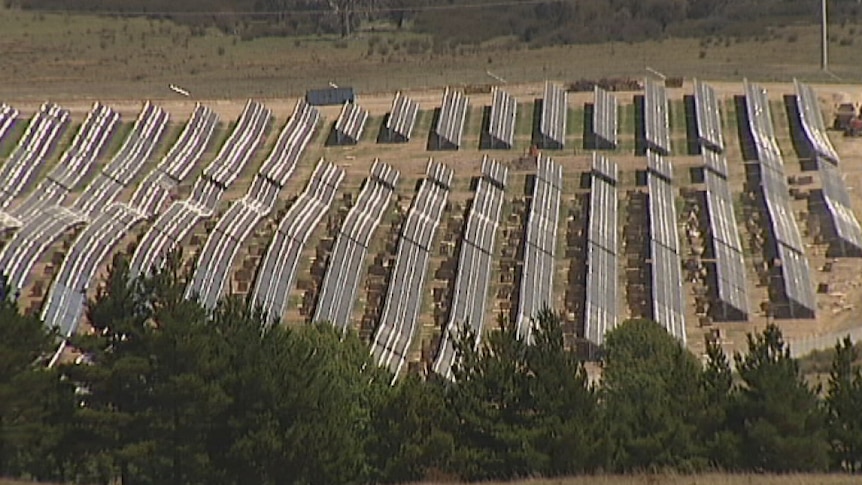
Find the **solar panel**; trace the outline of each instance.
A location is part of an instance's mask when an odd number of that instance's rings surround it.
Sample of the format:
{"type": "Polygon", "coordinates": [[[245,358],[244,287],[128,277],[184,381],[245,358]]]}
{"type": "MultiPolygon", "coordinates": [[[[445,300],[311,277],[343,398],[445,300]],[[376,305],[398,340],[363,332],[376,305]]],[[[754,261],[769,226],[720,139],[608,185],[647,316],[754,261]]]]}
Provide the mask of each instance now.
{"type": "Polygon", "coordinates": [[[647,150],[648,169],[667,180],[669,182],[673,180],[673,174],[671,162],[658,153],[651,150],[647,150]]]}
{"type": "Polygon", "coordinates": [[[744,259],[742,253],[720,241],[714,241],[715,265],[717,288],[717,296],[719,301],[737,310],[745,317],[748,313],[748,307],[744,259]]]}
{"type": "Polygon", "coordinates": [[[591,165],[591,169],[594,175],[597,175],[605,178],[609,182],[615,184],[618,179],[618,168],[617,164],[612,162],[604,156],[597,153],[593,152],[591,165]]]}
{"type": "Polygon", "coordinates": [[[648,178],[649,198],[649,210],[651,238],[674,252],[678,252],[678,232],[676,222],[676,212],[673,186],[666,181],[651,174],[648,178]]]}
{"type": "Polygon", "coordinates": [[[618,208],[617,191],[616,187],[608,183],[604,179],[593,176],[592,185],[590,196],[590,208],[588,230],[588,240],[612,253],[617,253],[618,208]]]}
{"type": "Polygon", "coordinates": [[[648,79],[645,83],[644,110],[645,135],[648,146],[664,155],[669,155],[671,151],[671,146],[669,128],[668,106],[666,92],[664,86],[648,79]]]}
{"type": "Polygon", "coordinates": [[[714,151],[710,149],[702,150],[703,166],[726,179],[729,175],[728,164],[725,155],[714,151]]]}
{"type": "Polygon", "coordinates": [[[490,139],[490,148],[494,148],[511,149],[514,143],[515,124],[517,113],[517,103],[514,97],[502,90],[494,87],[492,91],[492,102],[489,123],[488,132],[490,139]]]}
{"type": "Polygon", "coordinates": [[[548,149],[560,149],[564,148],[565,142],[567,119],[567,98],[566,91],[559,86],[546,81],[545,85],[539,129],[543,148],[548,149]]]}
{"type": "Polygon", "coordinates": [[[615,149],[618,144],[618,103],[615,97],[603,89],[595,85],[594,90],[593,119],[593,133],[596,138],[596,148],[601,149],[615,149]]]}
{"type": "Polygon", "coordinates": [[[777,244],[779,264],[778,265],[783,277],[782,279],[786,296],[790,301],[808,310],[813,314],[816,310],[815,296],[808,261],[803,254],[782,244],[777,244]]]}
{"type": "Polygon", "coordinates": [[[616,327],[618,318],[617,313],[617,255],[589,241],[587,246],[586,283],[586,294],[584,310],[584,330],[585,338],[596,345],[603,345],[605,333],[616,327]]]}
{"type": "Polygon", "coordinates": [[[680,257],[678,253],[666,247],[655,240],[650,240],[651,254],[651,280],[653,299],[653,319],[666,328],[669,333],[680,340],[685,344],[686,340],[683,297],[682,293],[683,289],[680,257]]]}
{"type": "Polygon", "coordinates": [[[715,91],[712,87],[698,80],[695,80],[694,102],[695,102],[696,123],[699,142],[710,150],[718,152],[723,152],[724,148],[724,143],[721,122],[721,118],[718,101],[715,91]]]}

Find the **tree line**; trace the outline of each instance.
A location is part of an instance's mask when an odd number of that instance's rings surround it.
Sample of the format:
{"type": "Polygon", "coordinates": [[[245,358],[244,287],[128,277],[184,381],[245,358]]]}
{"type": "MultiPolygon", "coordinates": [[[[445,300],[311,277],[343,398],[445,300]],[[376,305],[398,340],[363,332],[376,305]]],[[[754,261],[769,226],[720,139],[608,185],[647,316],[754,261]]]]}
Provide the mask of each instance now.
{"type": "MultiPolygon", "coordinates": [[[[819,2],[807,0],[554,0],[547,1],[451,0],[445,3],[431,0],[88,0],[72,2],[65,0],[4,0],[7,6],[25,9],[146,15],[170,18],[188,24],[219,27],[229,33],[240,32],[245,38],[262,35],[337,34],[348,37],[365,21],[387,21],[398,28],[430,34],[436,43],[455,44],[479,42],[500,36],[510,36],[531,45],[586,43],[613,41],[635,41],[673,36],[697,37],[712,36],[752,37],[767,34],[767,28],[790,23],[814,24],[819,21],[819,2]]],[[[829,0],[832,21],[857,22],[862,14],[862,7],[857,0],[829,0]]]]}
{"type": "Polygon", "coordinates": [[[34,317],[22,314],[7,287],[0,302],[0,476],[79,483],[170,484],[398,483],[425,479],[502,480],[522,477],[654,471],[808,472],[829,470],[856,473],[862,464],[862,376],[858,350],[847,340],[837,345],[826,389],[808,385],[775,325],[748,337],[746,354],[733,355],[735,371],[720,347],[710,344],[704,364],[652,321],[629,320],[607,334],[600,380],[591,383],[583,364],[565,344],[558,315],[547,309],[535,317],[535,342],[527,346],[506,321],[483,339],[480,348],[459,344],[453,382],[411,374],[390,385],[391,374],[373,364],[366,344],[353,332],[341,333],[328,324],[268,326],[265,316],[237,298],[227,298],[212,313],[184,297],[187,275],[175,255],[161,272],[130,282],[127,260],[118,255],[88,310],[89,329],[70,341],[80,357],[49,369],[44,365],[56,347],[56,334],[34,317]]]}

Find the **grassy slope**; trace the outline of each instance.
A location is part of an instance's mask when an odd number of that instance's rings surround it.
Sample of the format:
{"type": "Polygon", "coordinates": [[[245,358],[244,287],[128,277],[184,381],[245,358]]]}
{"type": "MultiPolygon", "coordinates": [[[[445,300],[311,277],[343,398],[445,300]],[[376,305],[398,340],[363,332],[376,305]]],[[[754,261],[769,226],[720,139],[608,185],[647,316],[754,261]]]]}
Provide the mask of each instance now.
{"type": "MultiPolygon", "coordinates": [[[[513,47],[514,43],[491,42],[477,48],[407,54],[406,43],[417,35],[396,32],[360,35],[347,41],[325,36],[294,38],[263,38],[247,42],[213,31],[193,37],[189,28],[166,21],[142,19],[116,19],[83,15],[37,14],[0,8],[0,46],[7,68],[0,72],[5,97],[32,99],[82,97],[86,98],[161,97],[172,96],[166,85],[173,82],[190,90],[194,96],[206,98],[247,97],[279,97],[299,94],[309,87],[325,85],[329,82],[354,86],[364,93],[455,84],[495,83],[485,72],[490,71],[512,83],[545,79],[569,80],[610,76],[645,76],[645,65],[667,74],[727,79],[787,80],[795,76],[807,80],[832,80],[820,71],[816,26],[780,28],[765,41],[727,42],[702,47],[698,39],[680,39],[629,44],[615,43],[529,49],[513,47]],[[375,45],[387,45],[386,55],[368,47],[370,38],[375,45]]],[[[844,78],[862,77],[857,46],[831,45],[831,71],[844,78]]],[[[833,27],[836,39],[846,35],[854,26],[833,27]]]]}

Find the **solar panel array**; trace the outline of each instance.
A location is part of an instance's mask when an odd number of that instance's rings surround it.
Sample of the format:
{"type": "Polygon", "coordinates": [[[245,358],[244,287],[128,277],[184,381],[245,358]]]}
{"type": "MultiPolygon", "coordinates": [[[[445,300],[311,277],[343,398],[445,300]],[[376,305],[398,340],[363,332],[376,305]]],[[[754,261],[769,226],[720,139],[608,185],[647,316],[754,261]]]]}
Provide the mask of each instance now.
{"type": "Polygon", "coordinates": [[[227,187],[232,183],[263,141],[266,129],[270,122],[270,111],[258,103],[249,101],[246,105],[231,133],[215,157],[195,183],[188,199],[174,202],[155,222],[144,235],[133,255],[130,265],[130,273],[135,276],[150,272],[153,268],[162,266],[164,256],[170,251],[175,249],[200,219],[211,216],[227,187]]]}
{"type": "Polygon", "coordinates": [[[598,86],[594,86],[593,114],[593,135],[595,139],[594,147],[598,149],[616,149],[618,145],[618,102],[616,97],[598,86]]]}
{"type": "Polygon", "coordinates": [[[606,158],[594,153],[592,163],[590,200],[588,224],[586,264],[586,293],[584,313],[584,333],[587,340],[598,346],[603,345],[605,333],[616,327],[618,320],[617,304],[618,216],[618,169],[617,165],[606,158]]]}
{"type": "Polygon", "coordinates": [[[521,272],[518,306],[518,313],[516,323],[519,337],[530,343],[533,328],[532,320],[544,306],[552,307],[554,267],[557,253],[556,248],[559,224],[560,203],[562,188],[562,167],[547,156],[541,154],[537,159],[537,173],[534,180],[532,198],[528,215],[524,239],[524,260],[521,272]]]}
{"type": "Polygon", "coordinates": [[[383,140],[389,142],[406,142],[410,140],[415,124],[419,110],[418,103],[405,96],[399,91],[395,95],[389,115],[386,122],[383,140]]]}
{"type": "Polygon", "coordinates": [[[831,251],[836,255],[845,255],[862,256],[862,229],[854,214],[847,189],[843,179],[837,167],[822,159],[818,158],[818,172],[820,176],[822,197],[828,213],[834,233],[838,239],[832,243],[838,247],[839,251],[831,251]]]}
{"type": "Polygon", "coordinates": [[[694,81],[694,100],[697,134],[699,144],[715,152],[720,153],[724,152],[724,143],[722,126],[718,100],[714,89],[709,85],[698,80],[694,81]]]}
{"type": "Polygon", "coordinates": [[[773,265],[782,275],[782,295],[786,300],[788,317],[813,318],[816,308],[815,298],[808,261],[805,257],[802,241],[790,204],[789,189],[783,167],[783,161],[775,136],[768,99],[766,91],[746,80],[744,84],[748,125],[760,168],[761,194],[770,223],[773,256],[777,258],[773,265]]]}
{"type": "Polygon", "coordinates": [[[723,153],[724,144],[719,103],[714,88],[695,79],[694,101],[697,130],[704,170],[706,212],[709,224],[710,243],[714,260],[710,268],[714,272],[710,283],[713,287],[715,300],[710,311],[713,318],[722,321],[747,321],[749,311],[743,251],[733,208],[733,195],[728,181],[729,169],[726,157],[723,153]]]}
{"type": "Polygon", "coordinates": [[[666,328],[669,333],[680,340],[685,344],[686,340],[682,278],[674,191],[672,183],[666,176],[670,167],[658,156],[655,165],[662,168],[661,172],[654,171],[651,166],[647,173],[649,197],[651,276],[653,319],[666,328]]]}
{"type": "Polygon", "coordinates": [[[817,97],[811,86],[794,80],[794,84],[796,100],[796,105],[804,134],[814,153],[836,164],[840,162],[839,157],[829,138],[817,97]]]}
{"type": "Polygon", "coordinates": [[[279,321],[287,308],[288,294],[294,283],[302,252],[311,234],[326,214],[344,177],[344,170],[329,162],[321,160],[315,169],[307,186],[287,212],[281,221],[260,266],[252,294],[252,301],[261,306],[271,322],[279,321]]]}
{"type": "Polygon", "coordinates": [[[109,206],[81,231],[72,244],[47,295],[42,316],[46,324],[59,327],[62,336],[71,336],[75,331],[85,308],[84,301],[87,288],[94,282],[99,265],[105,260],[113,249],[134,226],[145,218],[161,210],[169,194],[170,186],[163,185],[168,174],[187,175],[207,146],[218,118],[209,108],[197,105],[184,129],[170,150],[139,186],[129,203],[115,203],[109,206]]]}
{"type": "MultiPolygon", "coordinates": [[[[39,166],[46,161],[55,143],[64,132],[69,123],[69,112],[55,104],[47,104],[42,105],[30,121],[22,137],[0,170],[0,206],[5,207],[26,188],[39,166]]],[[[3,104],[0,108],[0,140],[18,116],[17,111],[3,104]]]]}
{"type": "Polygon", "coordinates": [[[48,207],[62,204],[71,191],[77,189],[90,167],[98,157],[119,120],[119,114],[99,103],[95,103],[67,149],[63,153],[58,163],[23,202],[8,213],[0,213],[0,222],[6,227],[20,227],[23,223],[36,217],[48,207]]]}
{"type": "MultiPolygon", "coordinates": [[[[40,165],[46,161],[53,147],[65,130],[69,121],[69,112],[56,105],[47,103],[42,105],[30,121],[22,137],[0,170],[0,207],[6,208],[30,183],[40,165]]],[[[0,140],[12,125],[18,112],[3,104],[0,108],[0,140]]]]}
{"type": "Polygon", "coordinates": [[[387,289],[383,310],[371,343],[371,353],[375,362],[390,369],[394,374],[393,383],[405,364],[416,329],[418,317],[424,293],[424,282],[428,264],[430,249],[448,199],[453,173],[447,165],[431,160],[426,169],[426,175],[413,201],[400,235],[395,262],[387,289]]]}
{"type": "Polygon", "coordinates": [[[315,322],[327,321],[339,328],[346,330],[349,324],[366,256],[374,234],[390,204],[394,190],[399,178],[399,172],[388,165],[375,160],[370,173],[355,203],[346,216],[336,239],[321,286],[313,319],[315,322]]]}
{"type": "Polygon", "coordinates": [[[282,187],[286,184],[311,138],[319,119],[319,111],[301,99],[297,104],[292,115],[283,128],[274,146],[255,177],[245,196],[233,202],[209,234],[198,258],[195,270],[186,292],[187,297],[196,297],[205,308],[214,308],[222,295],[229,278],[231,269],[243,244],[261,220],[272,212],[282,187]]]}
{"type": "Polygon", "coordinates": [[[433,367],[434,372],[446,378],[452,379],[452,368],[456,360],[455,342],[452,340],[459,335],[463,326],[467,324],[476,337],[475,345],[479,345],[484,327],[484,319],[491,275],[491,262],[503,201],[508,172],[507,168],[486,156],[483,160],[482,171],[460,243],[460,254],[448,319],[440,343],[433,367]]]}
{"type": "Polygon", "coordinates": [[[492,101],[489,120],[488,133],[490,141],[490,148],[495,149],[511,149],[514,144],[514,140],[517,111],[517,103],[515,98],[508,93],[496,87],[492,87],[492,101]]]}
{"type": "Polygon", "coordinates": [[[727,180],[719,174],[709,170],[705,170],[707,216],[708,214],[711,240],[715,262],[715,287],[717,301],[722,307],[712,315],[726,321],[746,320],[749,312],[743,252],[736,219],[734,214],[732,194],[727,180]]]}
{"type": "Polygon", "coordinates": [[[4,103],[0,104],[0,141],[2,141],[15,123],[19,114],[18,110],[4,103]]]}
{"type": "Polygon", "coordinates": [[[435,143],[435,148],[439,150],[445,149],[456,150],[460,148],[463,131],[465,123],[468,105],[468,99],[463,92],[456,90],[447,87],[444,93],[437,123],[434,129],[435,143]]]}
{"type": "Polygon", "coordinates": [[[339,116],[336,121],[334,128],[334,140],[336,145],[355,145],[360,139],[364,130],[369,114],[367,110],[355,103],[348,102],[343,105],[339,116]]]}
{"type": "Polygon", "coordinates": [[[670,136],[668,102],[665,87],[651,80],[647,79],[645,83],[644,108],[644,129],[645,137],[648,149],[665,156],[671,154],[671,145],[670,136]]]}
{"type": "Polygon", "coordinates": [[[567,128],[567,116],[568,112],[567,97],[567,92],[560,86],[546,81],[544,89],[544,95],[542,105],[542,110],[539,127],[539,133],[542,147],[546,149],[563,149],[565,145],[565,140],[567,128]]]}
{"type": "Polygon", "coordinates": [[[862,256],[862,229],[853,212],[846,186],[838,168],[840,159],[829,138],[817,98],[811,86],[795,81],[796,108],[801,122],[803,134],[814,155],[822,185],[821,196],[835,240],[830,241],[830,254],[838,256],[862,256]]]}
{"type": "Polygon", "coordinates": [[[150,103],[146,103],[120,149],[112,159],[88,185],[69,209],[58,204],[45,206],[32,218],[27,221],[0,252],[0,267],[6,268],[11,283],[17,288],[23,288],[31,270],[41,256],[65,231],[78,224],[89,221],[111,205],[144,164],[160,140],[168,121],[168,113],[150,103]]]}

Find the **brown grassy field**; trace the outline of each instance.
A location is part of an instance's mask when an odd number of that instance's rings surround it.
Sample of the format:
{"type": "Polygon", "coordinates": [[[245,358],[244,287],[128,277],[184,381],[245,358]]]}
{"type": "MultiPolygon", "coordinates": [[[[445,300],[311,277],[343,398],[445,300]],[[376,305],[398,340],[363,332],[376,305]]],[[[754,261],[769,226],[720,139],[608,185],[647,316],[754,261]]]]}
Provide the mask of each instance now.
{"type": "MultiPolygon", "coordinates": [[[[755,40],[740,41],[732,38],[680,39],[634,43],[613,43],[528,49],[511,39],[499,39],[477,46],[461,46],[445,50],[435,49],[427,38],[396,32],[362,32],[347,41],[325,35],[296,38],[264,38],[247,41],[213,30],[195,36],[188,27],[162,20],[34,13],[0,7],[0,47],[5,64],[0,76],[4,97],[13,99],[76,98],[94,99],[161,98],[176,96],[166,88],[171,82],[187,88],[197,99],[296,96],[311,86],[324,86],[329,82],[354,86],[362,93],[493,82],[487,71],[512,83],[534,82],[544,79],[570,80],[608,76],[644,76],[646,65],[667,75],[737,80],[746,77],[763,81],[787,80],[794,76],[810,81],[835,80],[819,70],[818,29],[814,26],[789,26],[762,31],[755,40]]],[[[840,78],[857,79],[862,75],[857,46],[831,43],[831,70],[840,78]]],[[[832,26],[835,39],[853,35],[855,25],[832,26]]]]}

